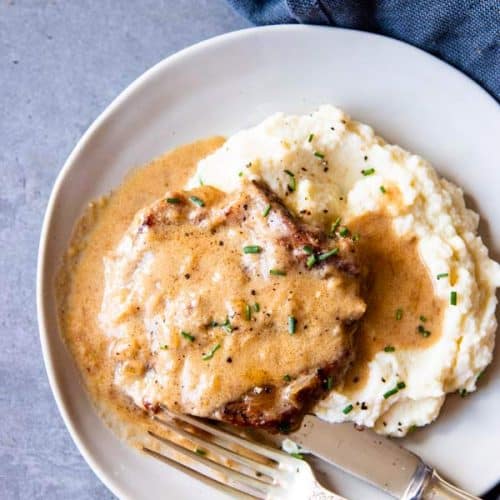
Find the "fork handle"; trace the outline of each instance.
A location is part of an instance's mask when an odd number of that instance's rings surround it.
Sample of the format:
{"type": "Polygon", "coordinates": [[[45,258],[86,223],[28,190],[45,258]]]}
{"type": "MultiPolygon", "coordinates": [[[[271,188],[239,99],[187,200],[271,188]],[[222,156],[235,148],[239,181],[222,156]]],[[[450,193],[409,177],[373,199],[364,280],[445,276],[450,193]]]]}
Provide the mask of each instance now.
{"type": "Polygon", "coordinates": [[[428,500],[479,500],[477,496],[472,495],[449,483],[442,478],[440,476],[434,469],[423,492],[423,499],[428,500]]]}
{"type": "Polygon", "coordinates": [[[312,492],[308,500],[346,500],[345,498],[338,495],[332,492],[325,488],[316,481],[312,492]]]}

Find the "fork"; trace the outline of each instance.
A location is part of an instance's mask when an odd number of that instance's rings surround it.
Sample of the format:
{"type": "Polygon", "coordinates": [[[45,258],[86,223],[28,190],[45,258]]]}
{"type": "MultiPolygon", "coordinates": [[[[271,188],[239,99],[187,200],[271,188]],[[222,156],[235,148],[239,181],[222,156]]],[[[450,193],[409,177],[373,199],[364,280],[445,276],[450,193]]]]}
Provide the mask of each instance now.
{"type": "Polygon", "coordinates": [[[205,483],[235,498],[341,500],[346,499],[329,491],[318,483],[310,466],[306,461],[265,445],[248,440],[230,433],[196,418],[171,412],[165,408],[161,408],[161,412],[153,416],[155,430],[148,430],[147,444],[143,444],[142,448],[144,452],[205,483]]]}

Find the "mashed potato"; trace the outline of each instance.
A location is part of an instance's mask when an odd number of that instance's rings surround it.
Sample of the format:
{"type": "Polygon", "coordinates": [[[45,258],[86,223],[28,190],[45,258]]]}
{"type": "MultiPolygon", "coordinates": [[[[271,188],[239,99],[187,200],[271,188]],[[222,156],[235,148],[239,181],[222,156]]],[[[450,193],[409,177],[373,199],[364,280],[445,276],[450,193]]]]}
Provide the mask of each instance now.
{"type": "Polygon", "coordinates": [[[426,349],[380,352],[369,362],[367,382],[353,393],[346,394],[341,385],[315,408],[316,415],[333,422],[351,421],[370,427],[381,433],[402,436],[412,427],[428,424],[437,417],[447,392],[475,390],[477,378],[491,361],[496,327],[495,312],[496,303],[495,290],[500,284],[500,266],[489,258],[487,250],[477,234],[478,215],[465,207],[462,190],[438,176],[427,161],[396,146],[386,144],[369,126],[353,121],[339,109],[324,105],[311,115],[296,116],[276,114],[255,127],[235,134],[213,154],[199,162],[197,172],[190,182],[190,188],[204,182],[228,192],[237,189],[243,178],[261,178],[282,198],[290,209],[312,224],[328,228],[339,215],[345,223],[362,215],[384,211],[390,214],[394,231],[401,237],[411,234],[418,238],[418,250],[432,280],[435,296],[446,303],[439,339],[426,349]],[[402,379],[407,387],[388,398],[383,395],[402,379]],[[364,401],[366,408],[343,411],[354,401],[364,401]],[[288,188],[291,176],[296,184],[294,191],[288,188]]]}

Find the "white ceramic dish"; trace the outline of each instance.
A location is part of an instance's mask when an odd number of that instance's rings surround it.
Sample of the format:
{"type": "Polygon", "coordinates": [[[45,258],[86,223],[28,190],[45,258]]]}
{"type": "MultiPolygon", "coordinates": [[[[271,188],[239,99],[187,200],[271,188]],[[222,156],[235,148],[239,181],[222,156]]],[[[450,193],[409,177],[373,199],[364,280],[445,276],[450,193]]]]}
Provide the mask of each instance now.
{"type": "MultiPolygon", "coordinates": [[[[40,242],[37,289],[38,317],[45,364],[56,402],[71,435],[90,466],[111,491],[121,498],[156,498],[162,490],[172,498],[217,498],[216,492],[139,453],[119,441],[97,417],[77,377],[76,368],[58,333],[52,281],[74,224],[88,201],[116,187],[131,167],[142,164],[174,146],[213,134],[228,134],[255,123],[275,111],[305,112],[324,102],[337,105],[359,120],[372,125],[384,137],[431,160],[440,173],[465,188],[473,207],[483,215],[482,233],[497,259],[500,247],[500,233],[492,234],[488,229],[500,226],[498,191],[500,172],[498,166],[499,106],[486,92],[458,71],[411,46],[380,36],[348,30],[299,26],[280,26],[246,30],[211,39],[175,54],[152,68],[125,90],[89,128],[69,157],[55,184],[46,214],[40,242]]],[[[482,493],[500,480],[500,434],[497,427],[500,410],[500,364],[497,356],[479,391],[464,401],[452,396],[437,422],[403,441],[452,480],[475,493],[482,493]]],[[[350,498],[384,498],[377,491],[337,471],[324,467],[337,491],[350,498]]]]}

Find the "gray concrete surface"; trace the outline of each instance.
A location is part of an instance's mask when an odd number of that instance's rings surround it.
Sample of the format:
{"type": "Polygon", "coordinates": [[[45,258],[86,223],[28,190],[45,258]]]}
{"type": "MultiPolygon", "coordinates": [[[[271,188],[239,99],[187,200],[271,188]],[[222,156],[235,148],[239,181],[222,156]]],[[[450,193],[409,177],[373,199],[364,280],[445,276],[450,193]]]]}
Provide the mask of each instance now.
{"type": "Polygon", "coordinates": [[[221,0],[0,0],[0,329],[2,338],[0,352],[0,499],[65,499],[80,500],[112,497],[85,463],[73,444],[57,411],[44,370],[37,330],[35,299],[36,252],[43,214],[56,175],[77,140],[102,109],[127,85],[152,65],[175,51],[208,37],[248,26],[247,22],[236,14],[221,0]]]}

